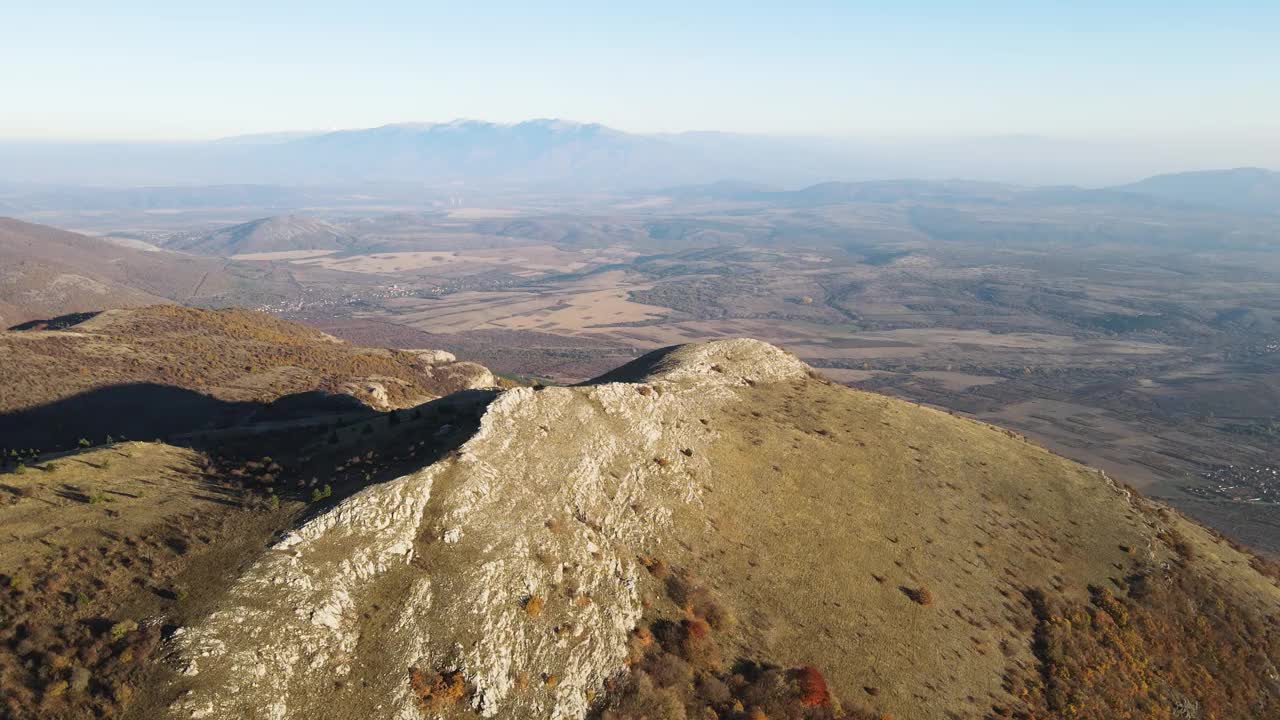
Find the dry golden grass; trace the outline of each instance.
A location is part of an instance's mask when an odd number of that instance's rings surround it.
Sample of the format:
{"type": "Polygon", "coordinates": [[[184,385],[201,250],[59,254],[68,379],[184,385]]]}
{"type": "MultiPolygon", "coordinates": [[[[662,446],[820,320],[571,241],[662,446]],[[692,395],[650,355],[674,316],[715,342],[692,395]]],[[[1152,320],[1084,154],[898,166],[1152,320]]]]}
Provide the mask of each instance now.
{"type": "MultiPolygon", "coordinates": [[[[717,635],[725,657],[767,657],[781,665],[822,667],[833,694],[868,699],[897,717],[984,717],[998,709],[1031,717],[1056,717],[1033,688],[1046,664],[1034,641],[1041,623],[1027,593],[1039,588],[1056,615],[1088,620],[1102,612],[1090,588],[1110,588],[1138,621],[1125,647],[1147,662],[1149,672],[1105,683],[1093,675],[1071,686],[1074,694],[1098,693],[1100,699],[1078,718],[1102,717],[1095,710],[1153,706],[1163,690],[1183,692],[1202,707],[1221,707],[1218,718],[1248,717],[1231,687],[1260,688],[1266,663],[1245,641],[1250,635],[1271,639],[1280,610],[1280,588],[1250,567],[1251,558],[1208,536],[1203,530],[1130,494],[1098,472],[1056,456],[1012,433],[926,408],[811,380],[738,388],[741,403],[705,418],[719,439],[695,457],[708,463],[695,480],[707,490],[701,504],[677,508],[675,519],[682,547],[669,558],[705,578],[705,586],[743,615],[734,627],[717,635]],[[1129,578],[1153,572],[1167,562],[1185,565],[1184,576],[1167,587],[1167,600],[1153,593],[1142,599],[1128,596],[1129,578]],[[1216,628],[1183,627],[1173,603],[1216,602],[1224,614],[1216,628]],[[1143,681],[1151,688],[1146,696],[1130,694],[1143,681]],[[1004,681],[1015,674],[1023,679],[1019,688],[1004,681]],[[1162,685],[1163,670],[1174,674],[1162,685]]],[[[1100,662],[1090,646],[1111,639],[1061,634],[1071,677],[1100,662]]],[[[1214,625],[1214,614],[1197,613],[1180,617],[1214,625]]]]}

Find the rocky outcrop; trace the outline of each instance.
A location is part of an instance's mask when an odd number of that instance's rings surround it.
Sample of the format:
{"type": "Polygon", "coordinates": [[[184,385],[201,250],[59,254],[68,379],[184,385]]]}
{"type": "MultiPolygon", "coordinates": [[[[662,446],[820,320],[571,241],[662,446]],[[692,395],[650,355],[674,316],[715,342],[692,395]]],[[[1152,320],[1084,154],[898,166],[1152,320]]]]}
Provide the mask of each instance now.
{"type": "Polygon", "coordinates": [[[781,350],[753,340],[730,340],[676,349],[631,366],[636,383],[606,382],[579,387],[509,390],[490,403],[479,429],[453,456],[415,473],[364,490],[308,522],[273,547],[234,584],[221,608],[200,623],[180,630],[173,639],[184,677],[182,698],[171,708],[173,717],[302,718],[362,716],[414,719],[421,713],[408,681],[410,668],[463,674],[475,709],[485,717],[580,718],[595,691],[624,667],[627,635],[642,614],[637,550],[665,543],[673,506],[700,503],[704,453],[715,432],[695,419],[708,410],[735,402],[734,385],[805,377],[809,368],[781,350]]]}

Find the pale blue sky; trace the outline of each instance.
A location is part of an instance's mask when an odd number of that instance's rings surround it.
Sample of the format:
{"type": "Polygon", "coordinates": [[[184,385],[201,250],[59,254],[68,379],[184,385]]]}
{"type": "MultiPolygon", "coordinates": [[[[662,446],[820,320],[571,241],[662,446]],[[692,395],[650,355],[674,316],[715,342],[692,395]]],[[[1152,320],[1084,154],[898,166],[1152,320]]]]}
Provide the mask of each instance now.
{"type": "Polygon", "coordinates": [[[1280,2],[856,2],[734,3],[722,2],[554,3],[518,2],[191,2],[0,0],[0,138],[203,138],[264,131],[358,127],[467,117],[501,122],[548,116],[597,122],[632,131],[720,130],[793,134],[934,136],[1021,133],[1074,137],[1275,137],[1280,134],[1280,2]]]}

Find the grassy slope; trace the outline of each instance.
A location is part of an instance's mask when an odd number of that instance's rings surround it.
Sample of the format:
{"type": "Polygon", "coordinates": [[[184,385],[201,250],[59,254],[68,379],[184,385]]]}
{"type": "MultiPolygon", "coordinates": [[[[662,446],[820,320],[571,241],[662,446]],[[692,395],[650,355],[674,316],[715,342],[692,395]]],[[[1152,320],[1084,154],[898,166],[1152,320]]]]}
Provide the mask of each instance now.
{"type": "Polygon", "coordinates": [[[133,442],[95,449],[51,460],[0,477],[0,639],[0,715],[7,717],[81,718],[113,714],[135,695],[134,680],[159,641],[160,625],[145,621],[163,613],[171,620],[202,613],[224,578],[246,554],[252,554],[284,519],[283,513],[247,512],[243,494],[211,480],[203,471],[203,457],[192,451],[162,444],[133,442]]]}
{"type": "MultiPolygon", "coordinates": [[[[741,618],[732,638],[737,654],[793,666],[812,663],[824,669],[840,696],[909,718],[984,717],[995,710],[1032,712],[1047,702],[1033,693],[1045,668],[1034,650],[1037,616],[1025,594],[1040,589],[1056,602],[1077,607],[1087,603],[1090,584],[1124,596],[1131,577],[1181,560],[1161,537],[1184,537],[1197,548],[1182,570],[1193,586],[1214,589],[1204,596],[1268,624],[1273,644],[1280,610],[1280,588],[1250,567],[1248,558],[1193,524],[1132,497],[1098,472],[1052,454],[1005,431],[885,397],[809,381],[740,389],[743,402],[707,419],[721,437],[712,450],[704,509],[685,505],[677,517],[679,549],[670,559],[700,574],[741,618]],[[924,588],[933,596],[928,606],[913,601],[907,591],[924,588]]],[[[1243,678],[1218,677],[1210,682],[1245,683],[1243,678]]],[[[1256,640],[1235,636],[1236,650],[1256,640]]]]}

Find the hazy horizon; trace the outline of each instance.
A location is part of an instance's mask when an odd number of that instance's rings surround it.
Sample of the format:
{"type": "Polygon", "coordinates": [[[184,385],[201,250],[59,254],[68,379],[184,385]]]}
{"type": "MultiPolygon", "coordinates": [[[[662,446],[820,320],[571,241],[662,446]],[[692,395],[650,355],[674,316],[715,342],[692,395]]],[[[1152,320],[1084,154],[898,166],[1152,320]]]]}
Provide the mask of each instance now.
{"type": "Polygon", "coordinates": [[[704,131],[831,138],[962,138],[1021,135],[1108,142],[1139,138],[1184,143],[1280,142],[1280,100],[1271,89],[1280,54],[1272,29],[1280,22],[1280,8],[1240,2],[1191,7],[1142,2],[1067,7],[991,2],[960,8],[936,1],[893,5],[829,2],[744,7],[719,1],[689,6],[660,2],[638,11],[567,4],[534,8],[503,2],[480,8],[396,1],[339,8],[286,2],[260,6],[237,2],[176,7],[145,0],[102,6],[85,2],[11,8],[0,31],[0,63],[23,71],[6,78],[6,112],[0,118],[0,139],[69,141],[202,140],[271,132],[374,127],[392,123],[474,118],[507,123],[542,117],[568,118],[637,133],[704,131]]]}
{"type": "Polygon", "coordinates": [[[1272,88],[1280,50],[1270,29],[1280,26],[1280,8],[1237,2],[1172,7],[1154,2],[1054,5],[990,1],[961,8],[935,0],[884,5],[857,2],[648,4],[641,10],[570,3],[532,7],[506,1],[469,8],[397,0],[351,5],[231,2],[172,6],[149,0],[126,0],[105,9],[81,0],[9,9],[0,32],[0,67],[7,67],[6,112],[0,115],[0,181],[83,184],[307,183],[366,180],[558,183],[563,187],[636,187],[736,179],[784,186],[901,177],[974,179],[1024,184],[1110,185],[1171,172],[1242,167],[1280,168],[1280,97],[1272,88]],[[308,144],[308,135],[470,119],[509,126],[541,117],[597,125],[627,134],[583,141],[536,132],[520,138],[478,133],[456,139],[364,132],[308,144]]]}

